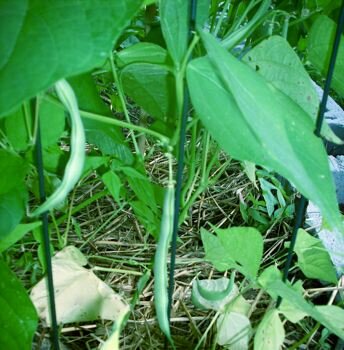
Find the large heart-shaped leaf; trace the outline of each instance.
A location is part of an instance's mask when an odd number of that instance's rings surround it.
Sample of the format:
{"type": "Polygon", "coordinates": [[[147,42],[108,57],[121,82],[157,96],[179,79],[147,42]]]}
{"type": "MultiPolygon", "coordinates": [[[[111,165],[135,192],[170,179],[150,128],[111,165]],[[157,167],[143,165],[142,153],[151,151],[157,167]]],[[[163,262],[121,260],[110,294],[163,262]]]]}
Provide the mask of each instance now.
{"type": "Polygon", "coordinates": [[[0,40],[1,44],[5,43],[0,52],[0,88],[2,92],[0,96],[0,116],[4,114],[24,100],[47,88],[59,79],[87,71],[103,63],[112,47],[124,28],[142,4],[142,0],[89,0],[85,1],[73,0],[48,1],[42,0],[27,0],[13,3],[13,0],[2,0],[0,6],[0,40]]]}
{"type": "Polygon", "coordinates": [[[203,33],[202,36],[210,57],[194,60],[189,64],[187,74],[188,82],[192,101],[195,108],[205,126],[223,149],[236,159],[251,161],[257,164],[271,168],[292,182],[300,192],[319,206],[330,227],[343,231],[332,177],[329,168],[326,152],[321,140],[313,134],[314,124],[305,111],[289,98],[270,84],[246,65],[238,60],[219,45],[209,34],[203,33]]]}

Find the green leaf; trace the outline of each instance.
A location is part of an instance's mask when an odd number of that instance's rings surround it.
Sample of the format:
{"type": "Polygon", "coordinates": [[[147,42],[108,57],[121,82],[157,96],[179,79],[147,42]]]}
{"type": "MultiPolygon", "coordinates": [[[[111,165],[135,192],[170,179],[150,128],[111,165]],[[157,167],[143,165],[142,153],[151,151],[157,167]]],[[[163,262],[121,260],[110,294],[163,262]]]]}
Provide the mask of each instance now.
{"type": "Polygon", "coordinates": [[[240,266],[239,271],[243,273],[246,277],[255,278],[257,275],[263,255],[263,239],[260,233],[257,229],[248,227],[233,227],[226,229],[214,229],[221,243],[229,256],[240,266]],[[245,251],[245,255],[241,253],[245,251]]]}
{"type": "Polygon", "coordinates": [[[24,288],[20,282],[1,259],[0,262],[0,310],[1,308],[0,317],[0,349],[23,350],[32,350],[32,341],[38,322],[38,318],[35,309],[30,300],[24,288]]]}
{"type": "Polygon", "coordinates": [[[109,108],[105,104],[102,100],[98,91],[94,80],[91,73],[87,71],[87,73],[80,74],[69,78],[68,81],[72,87],[75,94],[77,98],[78,102],[79,109],[89,112],[109,116],[111,116],[111,112],[109,108]]]}
{"type": "Polygon", "coordinates": [[[164,38],[169,52],[176,66],[178,67],[182,61],[187,50],[188,40],[188,21],[189,1],[181,0],[160,0],[160,14],[161,26],[164,38]]]}
{"type": "Polygon", "coordinates": [[[27,163],[20,157],[6,151],[0,149],[0,194],[8,192],[23,183],[27,170],[27,163]]]}
{"type": "Polygon", "coordinates": [[[91,171],[95,170],[104,165],[108,164],[110,159],[109,157],[97,156],[86,156],[84,165],[83,174],[87,174],[90,170],[91,171]]]}
{"type": "Polygon", "coordinates": [[[225,306],[233,300],[238,294],[238,289],[236,285],[231,283],[231,281],[227,278],[223,277],[215,280],[199,280],[195,279],[193,282],[192,291],[192,301],[195,306],[202,309],[212,309],[217,311],[224,310],[225,306]]]}
{"type": "Polygon", "coordinates": [[[135,63],[127,66],[122,70],[120,76],[124,91],[131,98],[149,114],[154,117],[159,119],[166,120],[174,119],[175,115],[175,88],[174,77],[167,69],[162,66],[144,63],[135,63]]]}
{"type": "Polygon", "coordinates": [[[160,217],[157,217],[154,213],[146,204],[141,201],[133,201],[129,202],[130,205],[133,209],[135,214],[139,221],[144,227],[147,231],[149,233],[155,238],[157,239],[159,234],[160,228],[160,217]]]}
{"type": "MultiPolygon", "coordinates": [[[[307,316],[307,314],[301,310],[296,307],[287,300],[283,299],[281,304],[279,308],[279,311],[291,322],[296,323],[303,319],[303,318],[307,316]]],[[[292,285],[292,287],[302,298],[303,292],[304,294],[304,289],[302,285],[302,281],[299,280],[292,285]]]]}
{"type": "Polygon", "coordinates": [[[221,346],[229,347],[232,350],[247,350],[252,330],[250,322],[247,316],[240,313],[234,312],[227,312],[220,315],[217,321],[217,343],[221,346]]]}
{"type": "Polygon", "coordinates": [[[289,302],[294,307],[310,316],[322,324],[332,332],[339,337],[344,338],[344,330],[342,322],[338,324],[338,318],[344,319],[344,310],[336,306],[332,306],[335,311],[335,318],[332,319],[329,314],[328,309],[323,310],[322,308],[316,307],[312,304],[308,302],[296,291],[292,287],[288,286],[280,280],[275,280],[268,284],[266,287],[267,292],[272,295],[278,295],[289,302]]]}
{"type": "Polygon", "coordinates": [[[330,226],[342,232],[343,226],[340,218],[332,176],[329,169],[327,155],[321,140],[313,134],[314,124],[307,114],[296,104],[292,100],[275,88],[264,79],[221,47],[209,34],[202,34],[210,58],[203,58],[191,61],[188,67],[187,76],[192,102],[203,123],[210,133],[225,151],[238,160],[246,160],[273,169],[293,183],[301,193],[314,202],[319,207],[330,226]]]}
{"type": "Polygon", "coordinates": [[[257,275],[261,262],[263,251],[263,239],[260,233],[255,228],[245,227],[232,227],[227,229],[222,229],[214,228],[217,235],[216,238],[204,229],[201,230],[202,239],[205,249],[206,255],[206,259],[211,261],[218,270],[218,266],[221,271],[232,268],[236,269],[245,275],[246,277],[254,279],[257,275]],[[241,253],[245,250],[245,254],[241,253]]]}
{"type": "Polygon", "coordinates": [[[20,222],[25,212],[25,207],[28,197],[26,188],[24,184],[24,180],[27,170],[27,163],[22,158],[4,150],[0,150],[0,238],[1,238],[10,233],[20,222]]]}
{"type": "Polygon", "coordinates": [[[20,5],[13,6],[13,0],[3,0],[1,3],[0,14],[5,17],[1,20],[1,43],[10,41],[12,43],[3,45],[0,55],[0,88],[2,92],[0,98],[0,115],[3,115],[23,101],[46,89],[59,79],[84,72],[102,64],[125,27],[129,24],[132,17],[140,8],[143,0],[97,0],[93,1],[63,0],[56,2],[48,2],[44,0],[31,0],[25,1],[20,5]]]}
{"type": "Polygon", "coordinates": [[[320,314],[321,314],[322,319],[326,319],[326,324],[331,324],[331,330],[329,327],[329,330],[333,332],[335,334],[341,334],[340,338],[344,339],[344,322],[343,324],[344,316],[344,312],[343,308],[337,306],[331,305],[324,305],[320,306],[315,306],[316,311],[320,314]]]}
{"type": "MultiPolygon", "coordinates": [[[[120,128],[93,120],[84,118],[83,123],[85,129],[87,141],[98,146],[104,155],[116,155],[120,158],[123,156],[129,163],[133,160],[130,151],[124,144],[125,140],[120,128]]],[[[110,110],[101,99],[94,80],[90,72],[79,75],[75,76],[68,79],[77,97],[79,108],[84,111],[110,117],[113,118],[110,110]]]]}
{"type": "Polygon", "coordinates": [[[167,51],[163,48],[155,44],[142,42],[143,43],[138,43],[128,47],[123,50],[119,51],[116,57],[116,64],[121,68],[127,65],[134,63],[142,63],[159,64],[163,65],[167,64],[168,58],[167,51]]]}
{"type": "Polygon", "coordinates": [[[125,164],[132,164],[134,160],[134,157],[129,148],[124,144],[120,141],[116,141],[116,136],[114,137],[110,135],[116,135],[116,131],[114,134],[110,127],[107,131],[102,128],[106,129],[107,125],[100,123],[96,122],[94,123],[88,124],[88,131],[86,131],[86,138],[89,143],[97,145],[103,155],[109,155],[114,156],[119,159],[125,164]]]}
{"type": "Polygon", "coordinates": [[[243,169],[247,176],[254,186],[256,186],[256,166],[254,163],[247,161],[243,161],[242,163],[243,169]]]}
{"type": "MultiPolygon", "coordinates": [[[[307,45],[307,56],[309,60],[314,66],[324,77],[326,76],[336,30],[336,23],[325,15],[321,15],[314,22],[308,34],[307,45]]],[[[337,56],[336,65],[334,71],[331,87],[344,98],[344,83],[343,79],[344,73],[344,40],[342,34],[337,56]]]]}
{"type": "Polygon", "coordinates": [[[121,181],[117,174],[112,171],[108,171],[102,176],[102,180],[115,200],[116,200],[118,204],[120,201],[120,195],[121,181]]]}
{"type": "Polygon", "coordinates": [[[130,178],[129,176],[128,181],[128,182],[130,186],[135,193],[138,199],[147,206],[152,209],[152,211],[156,214],[158,211],[157,204],[155,198],[154,188],[152,184],[150,183],[148,179],[143,180],[135,178],[130,178]]]}
{"type": "Polygon", "coordinates": [[[198,0],[196,6],[196,28],[201,29],[202,29],[206,22],[207,22],[209,14],[210,0],[198,0]]]}
{"type": "MultiPolygon", "coordinates": [[[[268,285],[276,280],[282,280],[282,275],[281,273],[275,265],[273,265],[264,269],[258,278],[258,282],[263,288],[267,289],[268,285]]],[[[268,294],[270,294],[273,299],[277,299],[277,295],[272,292],[268,294]]]]}
{"type": "Polygon", "coordinates": [[[302,229],[299,229],[297,238],[295,246],[295,252],[298,258],[298,264],[305,276],[309,278],[318,279],[333,283],[337,283],[337,278],[335,269],[333,265],[330,257],[327,251],[320,240],[312,236],[302,229]]]}
{"type": "Polygon", "coordinates": [[[202,227],[201,230],[201,236],[203,244],[205,251],[205,259],[211,262],[218,271],[222,272],[228,269],[232,268],[233,265],[237,266],[234,262],[228,255],[226,251],[222,245],[218,237],[210,233],[202,227]]]}
{"type": "MultiPolygon", "coordinates": [[[[4,122],[4,127],[5,133],[12,147],[17,151],[24,151],[28,148],[29,144],[28,145],[29,139],[29,135],[27,127],[25,120],[25,117],[22,105],[21,107],[9,115],[5,117],[4,122]]],[[[31,122],[31,120],[28,121],[31,122]]]]}
{"type": "Polygon", "coordinates": [[[42,144],[43,148],[47,148],[48,146],[56,144],[63,132],[65,127],[65,120],[66,120],[64,111],[53,103],[45,100],[43,100],[39,108],[39,116],[40,120],[41,134],[42,144]]]}
{"type": "Polygon", "coordinates": [[[25,211],[25,206],[27,199],[27,191],[22,187],[11,191],[7,193],[0,194],[0,240],[7,236],[19,223],[24,215],[25,211]]]}
{"type": "Polygon", "coordinates": [[[254,338],[254,350],[275,350],[280,349],[284,341],[285,333],[283,326],[278,314],[278,310],[273,309],[266,312],[264,316],[257,329],[256,334],[254,338]]]}
{"type": "MultiPolygon", "coordinates": [[[[259,179],[260,186],[262,190],[262,194],[264,198],[266,204],[266,208],[268,212],[268,216],[269,214],[270,218],[275,210],[275,205],[278,205],[279,203],[277,199],[272,192],[272,190],[280,191],[279,190],[279,189],[266,180],[262,178],[259,179]]],[[[283,207],[285,206],[285,201],[281,201],[283,202],[279,204],[283,207]]],[[[282,195],[279,196],[284,200],[282,195]]]]}
{"type": "MultiPolygon", "coordinates": [[[[290,322],[296,323],[303,319],[307,314],[286,299],[283,299],[281,304],[279,310],[290,322]]],[[[269,285],[275,281],[282,281],[282,273],[278,270],[276,266],[270,266],[264,270],[261,274],[258,279],[259,284],[265,289],[267,290],[269,285]]],[[[301,281],[297,281],[291,288],[298,293],[298,294],[302,299],[303,292],[304,292],[301,281]]],[[[268,292],[274,300],[277,300],[278,294],[269,288],[268,292]]]]}
{"type": "Polygon", "coordinates": [[[10,232],[6,235],[1,235],[0,233],[0,253],[7,249],[21,239],[29,232],[35,228],[40,226],[42,224],[41,221],[36,221],[38,222],[34,222],[27,224],[20,224],[15,227],[13,231],[10,232]]]}
{"type": "MultiPolygon", "coordinates": [[[[60,174],[61,174],[62,177],[62,171],[68,159],[69,153],[65,151],[62,151],[61,147],[56,143],[49,146],[43,149],[44,168],[50,172],[60,174]]],[[[32,157],[32,164],[35,161],[32,157]]],[[[34,156],[33,152],[32,156],[34,156]]]]}
{"type": "MultiPolygon", "coordinates": [[[[310,116],[314,123],[314,128],[318,112],[319,103],[319,99],[313,83],[298,56],[286,40],[280,36],[271,36],[270,38],[263,41],[248,52],[242,60],[254,69],[270,83],[282,92],[288,96],[296,103],[310,116]]],[[[322,128],[322,135],[333,142],[340,143],[341,141],[332,131],[325,121],[322,128]]]]}

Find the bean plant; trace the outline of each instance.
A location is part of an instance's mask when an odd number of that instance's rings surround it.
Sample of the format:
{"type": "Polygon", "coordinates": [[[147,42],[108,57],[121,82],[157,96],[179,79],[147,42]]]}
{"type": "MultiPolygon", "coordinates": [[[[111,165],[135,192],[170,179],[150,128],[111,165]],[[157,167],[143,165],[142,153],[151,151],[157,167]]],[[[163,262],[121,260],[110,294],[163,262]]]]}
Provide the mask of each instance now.
{"type": "MultiPolygon", "coordinates": [[[[343,240],[344,230],[324,142],[343,143],[324,122],[319,139],[314,133],[319,101],[311,77],[321,85],[326,75],[341,1],[213,0],[103,0],[85,1],[3,0],[0,4],[0,92],[0,294],[0,347],[4,349],[31,349],[41,314],[27,294],[38,279],[32,271],[30,283],[20,281],[15,272],[15,258],[30,239],[37,243],[41,278],[47,270],[41,234],[42,218],[49,212],[48,227],[55,241],[50,248],[55,253],[73,244],[67,235],[71,217],[101,198],[109,195],[119,208],[129,207],[152,240],[157,244],[152,269],[154,280],[154,305],[158,325],[172,348],[179,349],[170,322],[168,256],[175,222],[180,226],[186,221],[197,198],[226,174],[233,164],[238,164],[262,195],[258,199],[252,194],[240,199],[241,225],[219,228],[210,223],[198,232],[205,251],[204,260],[225,276],[219,279],[202,280],[194,276],[191,299],[197,308],[216,312],[194,349],[202,348],[211,329],[217,330],[212,348],[247,349],[281,349],[285,338],[285,323],[298,323],[306,317],[311,317],[333,334],[344,339],[344,313],[340,305],[314,305],[303,296],[303,279],[313,279],[336,285],[341,272],[333,266],[330,256],[319,239],[301,228],[295,249],[300,276],[291,282],[282,278],[283,264],[267,265],[263,263],[264,234],[273,226],[294,216],[293,198],[300,193],[319,207],[323,218],[322,227],[343,240]],[[74,208],[72,203],[77,187],[90,179],[96,173],[105,189],[74,208]],[[259,322],[250,318],[256,306],[245,298],[247,293],[268,294],[271,302],[259,322]],[[147,173],[147,160],[154,154],[160,154],[166,165],[164,179],[157,184],[147,173]],[[47,199],[41,201],[39,189],[39,171],[43,167],[47,199]],[[186,157],[182,181],[174,177],[182,155],[186,157]],[[38,147],[42,150],[43,165],[37,164],[35,153],[38,147]],[[67,228],[63,234],[58,226],[67,222],[67,228]]],[[[115,321],[113,331],[99,348],[118,349],[120,333],[151,275],[147,270],[137,285],[138,293],[117,320],[96,311],[73,321],[94,321],[94,315],[115,321]]],[[[332,86],[337,99],[343,99],[344,42],[342,37],[332,86]]],[[[79,270],[86,264],[77,253],[72,253],[79,270]]],[[[67,321],[58,315],[57,322],[60,326],[67,321]]]]}

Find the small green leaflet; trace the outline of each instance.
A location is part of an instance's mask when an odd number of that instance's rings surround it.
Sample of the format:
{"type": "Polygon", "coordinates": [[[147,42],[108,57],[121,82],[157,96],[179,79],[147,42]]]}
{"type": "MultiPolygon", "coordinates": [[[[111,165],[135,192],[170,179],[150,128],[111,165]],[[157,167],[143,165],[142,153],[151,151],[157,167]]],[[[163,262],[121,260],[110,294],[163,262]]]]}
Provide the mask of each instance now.
{"type": "MultiPolygon", "coordinates": [[[[307,57],[312,64],[320,71],[323,76],[325,76],[328,68],[332,47],[336,30],[336,23],[328,17],[323,15],[321,15],[315,20],[309,32],[307,42],[307,57]]],[[[344,73],[344,40],[342,34],[337,57],[336,63],[331,86],[340,96],[344,97],[344,83],[343,79],[344,73]]]]}
{"type": "Polygon", "coordinates": [[[260,188],[261,186],[263,196],[266,204],[267,211],[269,216],[273,216],[272,215],[275,210],[275,205],[279,205],[283,208],[286,204],[283,196],[279,188],[272,184],[268,181],[263,178],[259,178],[260,188]],[[272,192],[273,190],[276,191],[276,198],[275,196],[272,192]]]}
{"type": "Polygon", "coordinates": [[[13,0],[2,0],[0,6],[0,40],[2,47],[0,54],[0,88],[2,92],[0,96],[0,116],[4,115],[23,101],[50,87],[53,83],[63,78],[84,72],[102,64],[107,57],[114,44],[142,4],[142,0],[96,0],[90,1],[68,0],[53,1],[37,0],[25,0],[13,6],[13,0]]]}
{"type": "Polygon", "coordinates": [[[38,324],[38,317],[36,311],[29,298],[24,288],[21,283],[2,260],[0,260],[0,315],[0,349],[21,350],[32,350],[32,340],[38,324]]]}
{"type": "Polygon", "coordinates": [[[318,205],[331,228],[336,228],[343,233],[343,227],[337,205],[337,201],[332,177],[329,169],[327,155],[321,140],[313,134],[314,124],[302,108],[256,73],[249,67],[237,59],[220,46],[210,34],[201,33],[210,58],[202,58],[191,61],[187,70],[187,76],[190,93],[193,104],[204,125],[223,149],[236,159],[249,161],[273,169],[293,183],[301,193],[318,205]]]}
{"type": "Polygon", "coordinates": [[[113,197],[116,201],[118,204],[120,201],[120,189],[122,185],[119,176],[111,170],[102,175],[102,180],[105,185],[113,197]]]}
{"type": "MultiPolygon", "coordinates": [[[[282,92],[288,96],[304,110],[311,118],[315,125],[319,104],[319,99],[314,86],[308,74],[298,56],[286,40],[280,36],[273,36],[263,41],[252,49],[244,56],[243,61],[256,70],[258,74],[262,76],[270,83],[282,92]]],[[[341,143],[341,141],[332,131],[324,120],[322,131],[322,135],[332,142],[341,143]]]]}
{"type": "Polygon", "coordinates": [[[160,0],[160,12],[161,26],[164,38],[169,52],[176,66],[179,67],[182,61],[187,50],[188,40],[188,23],[189,1],[181,0],[160,0]]]}
{"type": "Polygon", "coordinates": [[[318,279],[333,283],[337,283],[337,278],[335,270],[329,255],[322,243],[319,239],[313,237],[304,230],[303,229],[299,229],[297,238],[295,246],[295,252],[298,258],[298,264],[305,276],[309,278],[318,279]]]}
{"type": "Polygon", "coordinates": [[[220,271],[222,271],[233,268],[244,274],[248,278],[255,279],[259,269],[263,253],[263,239],[259,231],[254,228],[248,227],[232,227],[227,229],[220,229],[214,228],[217,236],[213,235],[206,230],[202,228],[201,233],[202,239],[206,254],[206,259],[214,264],[215,267],[220,271]]]}
{"type": "Polygon", "coordinates": [[[282,323],[279,317],[277,309],[272,309],[267,311],[264,316],[257,329],[256,334],[254,338],[254,350],[276,350],[280,349],[284,341],[285,333],[282,323]]]}

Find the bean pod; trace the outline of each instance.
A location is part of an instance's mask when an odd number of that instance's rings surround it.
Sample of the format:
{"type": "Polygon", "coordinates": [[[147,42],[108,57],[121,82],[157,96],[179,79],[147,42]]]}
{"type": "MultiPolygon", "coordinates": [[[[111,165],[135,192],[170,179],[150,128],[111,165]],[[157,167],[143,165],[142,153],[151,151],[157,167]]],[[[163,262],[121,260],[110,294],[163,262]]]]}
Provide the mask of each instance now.
{"type": "Polygon", "coordinates": [[[159,240],[154,261],[154,276],[155,280],[154,285],[154,295],[156,314],[160,328],[175,349],[172,339],[170,329],[168,313],[168,291],[167,260],[168,250],[172,235],[173,230],[174,208],[174,187],[173,183],[169,183],[165,193],[163,210],[159,240]]]}
{"type": "Polygon", "coordinates": [[[70,114],[71,128],[71,148],[70,155],[61,184],[49,198],[40,206],[31,213],[30,216],[37,216],[52,209],[61,203],[66,198],[68,194],[74,187],[80,178],[82,173],[85,157],[85,137],[84,128],[81,119],[75,95],[72,89],[66,80],[60,80],[54,85],[59,98],[70,114]]]}

